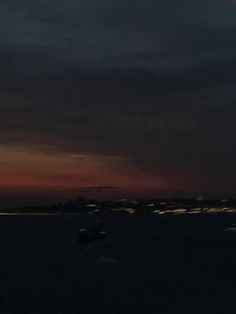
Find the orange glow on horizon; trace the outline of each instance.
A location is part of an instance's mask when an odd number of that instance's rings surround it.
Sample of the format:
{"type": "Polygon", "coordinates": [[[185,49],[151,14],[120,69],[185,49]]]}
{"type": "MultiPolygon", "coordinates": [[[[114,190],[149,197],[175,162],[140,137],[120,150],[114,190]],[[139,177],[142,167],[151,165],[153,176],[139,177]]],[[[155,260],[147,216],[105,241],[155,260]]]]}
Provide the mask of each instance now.
{"type": "Polygon", "coordinates": [[[154,175],[151,175],[139,170],[129,163],[128,159],[118,156],[107,156],[87,154],[55,154],[37,153],[33,151],[16,149],[16,147],[2,147],[0,150],[1,158],[0,169],[1,173],[0,180],[0,190],[11,191],[50,191],[52,190],[65,191],[72,189],[75,187],[80,188],[92,186],[113,186],[128,190],[138,190],[143,191],[153,189],[164,189],[168,187],[167,183],[163,180],[154,175]]]}

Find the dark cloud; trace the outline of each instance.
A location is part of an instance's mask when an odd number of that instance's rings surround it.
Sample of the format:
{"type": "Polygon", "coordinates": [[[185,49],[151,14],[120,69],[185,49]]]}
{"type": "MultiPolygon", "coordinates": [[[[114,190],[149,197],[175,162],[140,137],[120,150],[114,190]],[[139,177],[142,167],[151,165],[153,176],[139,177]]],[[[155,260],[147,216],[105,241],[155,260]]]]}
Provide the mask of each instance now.
{"type": "Polygon", "coordinates": [[[236,10],[230,1],[177,1],[171,0],[127,1],[46,1],[1,1],[0,25],[3,30],[0,37],[0,110],[0,143],[33,147],[40,150],[69,153],[79,152],[126,156],[134,165],[177,182],[181,176],[188,182],[195,182],[198,187],[202,184],[204,189],[231,192],[235,189],[236,170],[235,165],[236,145],[235,108],[236,94],[235,90],[236,52],[235,36],[236,28],[236,10]]]}

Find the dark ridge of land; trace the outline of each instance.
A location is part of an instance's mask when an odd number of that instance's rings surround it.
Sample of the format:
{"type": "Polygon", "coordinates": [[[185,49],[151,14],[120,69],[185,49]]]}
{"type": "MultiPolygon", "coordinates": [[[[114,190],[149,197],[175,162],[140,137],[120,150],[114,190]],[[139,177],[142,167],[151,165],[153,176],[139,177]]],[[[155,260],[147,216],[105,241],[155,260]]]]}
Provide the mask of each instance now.
{"type": "Polygon", "coordinates": [[[207,214],[214,213],[236,213],[236,199],[210,200],[180,199],[136,199],[132,200],[126,199],[111,200],[95,199],[79,198],[77,199],[68,199],[67,201],[48,205],[23,207],[19,208],[13,208],[0,211],[3,213],[46,213],[69,214],[73,214],[86,213],[90,214],[107,213],[116,213],[139,214],[147,214],[166,215],[171,214],[175,215],[188,214],[199,214],[203,213],[207,214]]]}

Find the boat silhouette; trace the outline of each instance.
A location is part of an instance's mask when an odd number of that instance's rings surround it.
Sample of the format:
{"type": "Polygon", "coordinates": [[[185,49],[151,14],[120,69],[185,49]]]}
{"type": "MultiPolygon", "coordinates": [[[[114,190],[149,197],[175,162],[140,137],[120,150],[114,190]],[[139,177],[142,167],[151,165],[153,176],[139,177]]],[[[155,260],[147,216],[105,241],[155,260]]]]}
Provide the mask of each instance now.
{"type": "Polygon", "coordinates": [[[99,226],[91,226],[93,227],[88,227],[79,229],[79,242],[82,243],[89,243],[98,241],[102,240],[106,235],[108,233],[99,226]]]}

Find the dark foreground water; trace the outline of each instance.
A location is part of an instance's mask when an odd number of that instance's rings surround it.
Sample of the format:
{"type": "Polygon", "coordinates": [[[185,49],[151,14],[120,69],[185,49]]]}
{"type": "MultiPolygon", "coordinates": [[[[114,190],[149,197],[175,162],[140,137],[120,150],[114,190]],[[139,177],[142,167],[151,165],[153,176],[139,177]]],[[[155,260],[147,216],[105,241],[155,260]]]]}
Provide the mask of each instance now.
{"type": "Polygon", "coordinates": [[[80,246],[78,242],[76,229],[85,225],[90,218],[82,216],[14,216],[0,217],[0,313],[45,314],[95,313],[114,314],[153,314],[188,314],[192,313],[203,314],[223,313],[227,314],[236,313],[236,233],[223,231],[236,223],[236,215],[193,215],[165,217],[138,215],[117,215],[101,218],[108,232],[107,238],[103,242],[80,246]]]}

